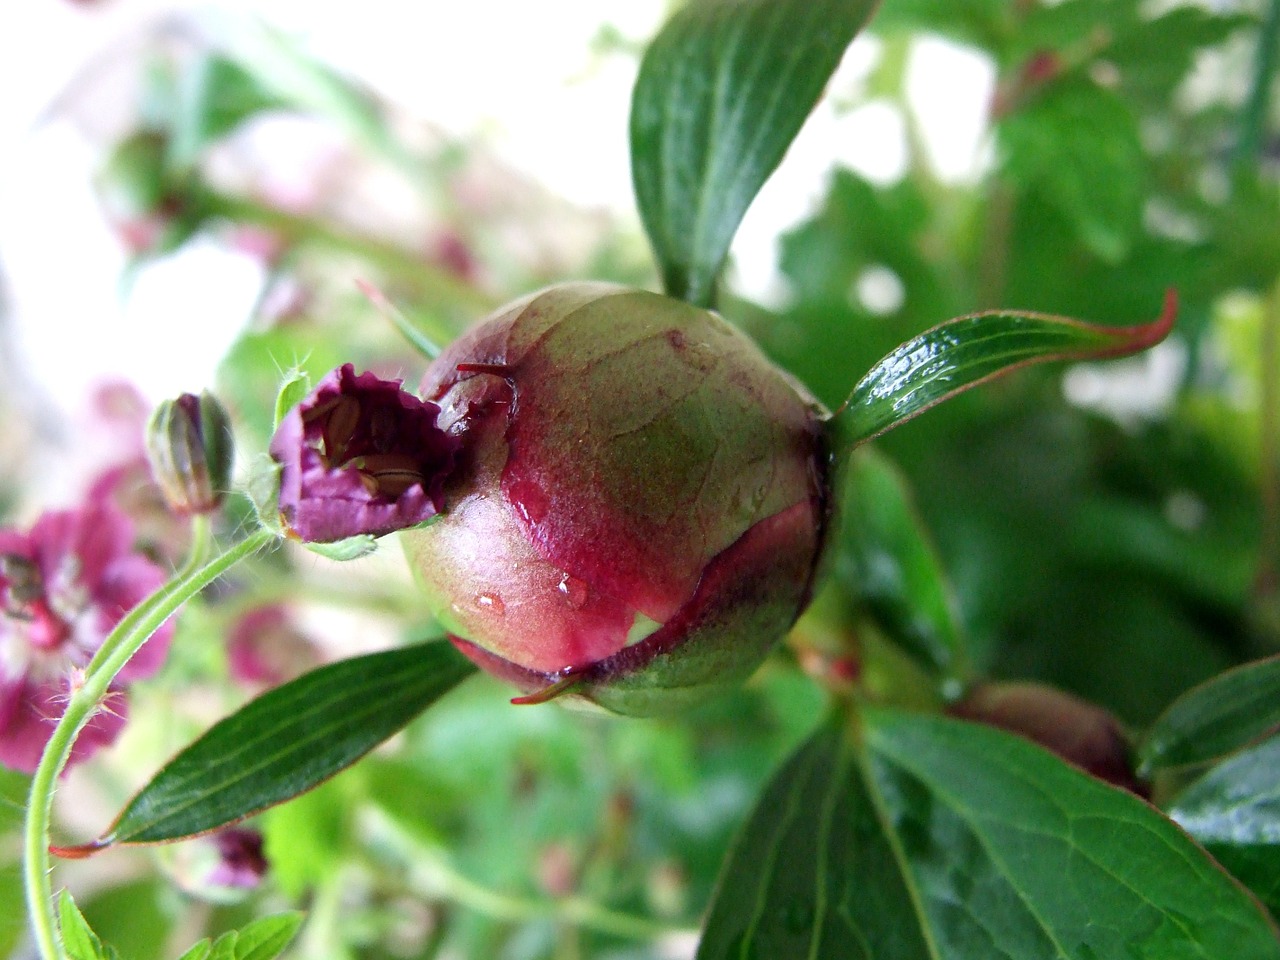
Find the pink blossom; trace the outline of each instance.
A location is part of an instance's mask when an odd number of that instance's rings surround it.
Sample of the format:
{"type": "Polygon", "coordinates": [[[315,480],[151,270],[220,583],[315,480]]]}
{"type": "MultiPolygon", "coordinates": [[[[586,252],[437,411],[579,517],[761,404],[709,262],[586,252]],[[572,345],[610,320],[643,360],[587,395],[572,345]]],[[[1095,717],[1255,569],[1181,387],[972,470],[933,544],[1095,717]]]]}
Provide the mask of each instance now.
{"type": "Polygon", "coordinates": [[[251,889],[259,885],[268,868],[268,862],[264,853],[264,838],[259,831],[247,828],[233,827],[219,831],[210,838],[217,851],[219,860],[206,877],[204,882],[211,886],[244,889],[251,889]]]}
{"type": "MultiPolygon", "coordinates": [[[[0,763],[20,770],[33,771],[80,673],[124,614],[161,585],[166,577],[161,569],[134,550],[134,529],[127,516],[107,504],[92,504],[80,510],[45,512],[27,533],[11,528],[0,529],[0,763]]],[[[173,622],[164,624],[121,672],[107,701],[78,737],[71,759],[76,763],[115,739],[125,720],[123,684],[152,675],[164,661],[173,632],[173,622]]]]}

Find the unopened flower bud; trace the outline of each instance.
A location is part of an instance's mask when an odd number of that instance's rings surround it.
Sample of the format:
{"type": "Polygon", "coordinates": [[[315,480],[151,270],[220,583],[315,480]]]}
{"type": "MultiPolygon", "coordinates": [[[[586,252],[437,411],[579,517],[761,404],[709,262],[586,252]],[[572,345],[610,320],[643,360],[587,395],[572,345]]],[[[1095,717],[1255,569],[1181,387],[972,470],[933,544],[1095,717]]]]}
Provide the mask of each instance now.
{"type": "Polygon", "coordinates": [[[164,401],[155,409],[147,428],[147,451],[152,472],[170,508],[181,515],[207,513],[219,508],[228,486],[235,451],[229,418],[221,403],[207,391],[198,396],[188,393],[175,400],[164,401]]]}
{"type": "Polygon", "coordinates": [[[948,710],[952,715],[1005,730],[1037,743],[1093,776],[1142,796],[1148,795],[1148,787],[1136,778],[1130,744],[1119,722],[1109,711],[1072,694],[1042,684],[1027,682],[991,682],[978,685],[948,710]]]}
{"type": "Polygon", "coordinates": [[[694,702],[749,675],[808,603],[829,514],[828,456],[820,405],[764,357],[750,340],[716,314],[653,293],[579,282],[555,287],[510,305],[446,349],[427,371],[421,394],[441,407],[440,425],[461,441],[460,464],[446,483],[443,515],[434,525],[405,534],[409,554],[439,621],[469,658],[541,699],[565,690],[616,712],[647,715],[694,702]]]}

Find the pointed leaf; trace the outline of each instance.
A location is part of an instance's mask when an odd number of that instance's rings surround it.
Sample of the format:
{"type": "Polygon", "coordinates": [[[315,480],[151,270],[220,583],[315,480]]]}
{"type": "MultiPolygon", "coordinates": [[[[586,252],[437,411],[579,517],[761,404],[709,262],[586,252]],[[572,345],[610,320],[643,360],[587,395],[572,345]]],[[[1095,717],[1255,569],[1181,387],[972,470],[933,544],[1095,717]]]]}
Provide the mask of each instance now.
{"type": "Polygon", "coordinates": [[[378,540],[370,534],[360,534],[355,536],[328,543],[307,542],[303,545],[311,552],[337,562],[344,562],[363,558],[377,551],[378,540]]]}
{"type": "Polygon", "coordinates": [[[1230,757],[1184,791],[1169,810],[1169,815],[1199,842],[1234,875],[1249,887],[1275,913],[1280,913],[1280,737],[1274,737],[1254,747],[1230,757]]]}
{"type": "Polygon", "coordinates": [[[707,924],[698,960],[802,956],[815,960],[942,960],[1133,960],[1137,958],[1280,958],[1280,939],[1261,906],[1170,821],[1131,794],[1106,786],[1024,740],[992,729],[945,718],[875,708],[864,713],[860,736],[833,722],[819,731],[773,779],[728,861],[707,924]]]}
{"type": "Polygon", "coordinates": [[[1280,655],[1227,671],[1180,696],[1155,722],[1139,748],[1140,765],[1146,770],[1193,765],[1214,760],[1280,729],[1280,655]]]}
{"type": "Polygon", "coordinates": [[[357,657],[326,665],[259,697],[220,722],[168,763],[125,808],[107,836],[93,846],[173,840],[204,833],[238,820],[307,791],[348,766],[397,731],[475,670],[449,643],[434,642],[357,657]]]}
{"type": "Polygon", "coordinates": [[[855,387],[836,419],[855,444],[870,440],[916,416],[952,396],[992,378],[1029,364],[1057,360],[1103,359],[1135,353],[1161,342],[1172,328],[1177,309],[1176,294],[1169,290],[1161,316],[1153,323],[1125,328],[1092,325],[1068,318],[1044,314],[995,311],[960,317],[946,322],[901,345],[876,364],[855,387]]]}
{"type": "Polygon", "coordinates": [[[706,307],[713,304],[717,277],[740,221],[757,192],[778,164],[822,92],[850,42],[870,16],[878,0],[713,0],[686,4],[663,28],[644,56],[633,94],[630,130],[633,181],[639,208],[669,294],[706,307]]]}
{"type": "Polygon", "coordinates": [[[855,454],[849,466],[840,537],[841,550],[836,563],[836,575],[850,596],[868,605],[889,636],[925,667],[945,675],[956,673],[964,658],[964,642],[952,603],[950,588],[930,538],[916,512],[904,475],[886,458],[867,447],[855,454]]]}
{"type": "Polygon", "coordinates": [[[199,941],[181,955],[177,960],[208,960],[212,949],[212,941],[209,938],[199,941]]]}
{"type": "Polygon", "coordinates": [[[59,927],[64,947],[71,960],[106,960],[108,954],[101,941],[91,928],[67,890],[63,889],[59,896],[59,927]]]}
{"type": "Polygon", "coordinates": [[[911,893],[898,866],[893,840],[879,821],[840,722],[828,723],[778,772],[758,802],[750,822],[731,851],[717,889],[696,960],[735,960],[800,957],[839,960],[930,960],[935,956],[916,916],[911,893]]]}
{"type": "Polygon", "coordinates": [[[291,912],[266,917],[253,921],[239,931],[235,943],[235,960],[274,960],[292,941],[304,919],[303,913],[291,912]]]}

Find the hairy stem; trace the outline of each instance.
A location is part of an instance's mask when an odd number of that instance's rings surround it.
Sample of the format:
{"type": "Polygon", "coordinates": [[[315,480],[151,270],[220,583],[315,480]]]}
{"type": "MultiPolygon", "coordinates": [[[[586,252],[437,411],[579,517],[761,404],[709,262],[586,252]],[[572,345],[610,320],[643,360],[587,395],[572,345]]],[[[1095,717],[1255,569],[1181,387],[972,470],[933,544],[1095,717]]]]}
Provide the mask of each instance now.
{"type": "Polygon", "coordinates": [[[25,829],[24,880],[28,911],[41,960],[66,960],[56,920],[49,854],[52,803],[57,781],[67,762],[78,733],[98,710],[114,679],[139,648],[185,603],[237,563],[272,543],[276,535],[264,530],[254,533],[202,566],[199,561],[205,549],[207,520],[197,519],[192,557],[178,574],[129,613],[109,635],[72,692],[66,710],[54,730],[31,782],[25,829]]]}

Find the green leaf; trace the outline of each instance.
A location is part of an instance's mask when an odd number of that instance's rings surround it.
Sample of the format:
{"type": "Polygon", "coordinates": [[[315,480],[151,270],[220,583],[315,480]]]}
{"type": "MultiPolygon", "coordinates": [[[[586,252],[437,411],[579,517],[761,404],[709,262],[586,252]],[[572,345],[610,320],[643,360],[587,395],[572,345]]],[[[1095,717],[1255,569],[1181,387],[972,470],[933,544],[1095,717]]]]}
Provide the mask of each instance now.
{"type": "Polygon", "coordinates": [[[864,711],[860,730],[827,724],[771,782],[728,861],[708,921],[698,960],[792,957],[838,960],[885,958],[945,960],[1121,960],[1172,958],[1275,960],[1280,954],[1276,931],[1259,904],[1171,822],[1133,795],[1105,785],[1020,738],[989,728],[945,718],[876,708],[864,711]]]}
{"type": "Polygon", "coordinates": [[[277,393],[274,409],[274,426],[278,427],[285,417],[300,403],[304,400],[310,391],[310,380],[305,371],[298,367],[294,367],[286,373],[277,393]]]}
{"type": "Polygon", "coordinates": [[[239,931],[235,941],[234,960],[274,960],[292,941],[303,921],[304,915],[298,912],[289,912],[258,919],[247,925],[239,931]]]}
{"type": "Polygon", "coordinates": [[[905,476],[886,458],[865,447],[857,452],[849,466],[836,572],[848,595],[867,604],[889,636],[924,666],[942,674],[955,674],[964,657],[964,643],[952,603],[951,591],[939,559],[913,503],[905,476]]]}
{"type": "Polygon", "coordinates": [[[173,759],[128,803],[107,835],[92,846],[174,840],[203,833],[244,818],[307,791],[348,766],[393,734],[472,672],[475,668],[446,642],[434,642],[357,657],[326,665],[259,697],[220,722],[173,759]]]}
{"type": "Polygon", "coordinates": [[[1280,739],[1274,737],[1248,750],[1236,754],[1214,768],[1180,794],[1169,811],[1169,815],[1263,901],[1275,913],[1280,913],[1280,739]]]}
{"type": "Polygon", "coordinates": [[[776,958],[929,960],[933,956],[926,931],[918,924],[911,893],[897,864],[892,838],[883,828],[840,724],[828,723],[789,760],[766,788],[747,826],[730,853],[714,899],[696,960],[738,960],[776,958]]]}
{"type": "Polygon", "coordinates": [[[1160,317],[1151,323],[1132,327],[1108,327],[1087,324],[1070,318],[1031,312],[992,311],[951,319],[901,345],[876,364],[854,388],[837,418],[854,443],[863,443],[903,423],[956,394],[1002,374],[1029,364],[1057,360],[1110,358],[1137,352],[1161,342],[1172,328],[1176,313],[1176,295],[1170,290],[1160,317]]]}
{"type": "Polygon", "coordinates": [[[1038,191],[1072,223],[1082,243],[1108,263],[1122,261],[1141,232],[1147,161],[1136,118],[1127,104],[1114,93],[1089,82],[1063,82],[1009,116],[997,127],[1006,171],[1010,178],[1038,191]]]}
{"type": "Polygon", "coordinates": [[[1140,746],[1139,756],[1142,767],[1148,770],[1193,765],[1214,760],[1280,729],[1280,656],[1275,656],[1227,671],[1180,696],[1154,723],[1140,746]]]}
{"type": "Polygon", "coordinates": [[[871,15],[877,0],[709,0],[685,5],[663,28],[644,55],[633,93],[630,128],[633,183],[639,208],[669,294],[703,306],[713,305],[717,277],[742,218],[758,191],[778,164],[822,92],[850,42],[871,15]]]}
{"type": "Polygon", "coordinates": [[[64,888],[59,895],[59,926],[64,946],[70,960],[107,960],[108,954],[101,941],[93,931],[76,905],[69,892],[64,888]]]}
{"type": "Polygon", "coordinates": [[[206,55],[190,65],[182,74],[177,85],[171,138],[168,147],[168,159],[173,168],[184,169],[194,166],[205,148],[233,131],[241,124],[260,112],[287,106],[286,102],[263,88],[249,71],[237,63],[217,55],[206,55]]]}
{"type": "Polygon", "coordinates": [[[303,545],[312,552],[331,560],[342,562],[358,559],[368,556],[377,550],[378,542],[374,536],[367,534],[361,534],[330,543],[307,542],[303,545]]]}
{"type": "Polygon", "coordinates": [[[179,960],[208,960],[212,947],[212,941],[207,938],[196,943],[179,957],[179,960]]]}

